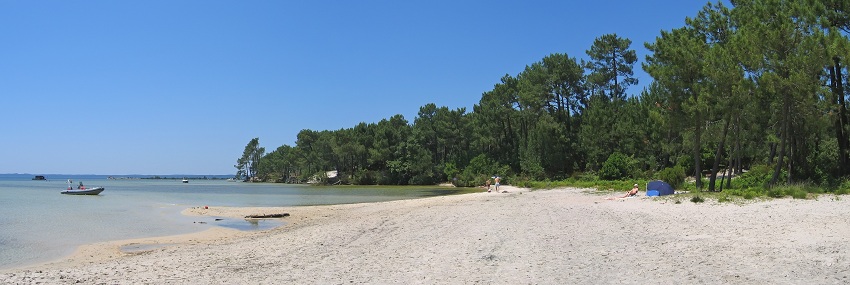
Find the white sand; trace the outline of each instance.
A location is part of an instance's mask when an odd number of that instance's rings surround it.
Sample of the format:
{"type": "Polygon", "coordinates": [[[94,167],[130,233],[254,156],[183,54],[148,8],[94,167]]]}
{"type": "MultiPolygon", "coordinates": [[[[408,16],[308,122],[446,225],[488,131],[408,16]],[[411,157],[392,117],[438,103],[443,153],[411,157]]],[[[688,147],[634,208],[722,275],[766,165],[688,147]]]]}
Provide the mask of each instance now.
{"type": "Polygon", "coordinates": [[[686,200],[679,204],[646,198],[611,200],[573,188],[537,191],[503,187],[511,193],[483,193],[366,204],[279,208],[231,208],[189,209],[184,213],[239,217],[250,214],[291,213],[284,227],[261,232],[243,232],[221,228],[184,236],[111,242],[86,246],[66,260],[0,273],[0,284],[72,284],[344,284],[357,283],[380,284],[714,284],[837,284],[850,282],[850,197],[822,196],[816,200],[782,199],[741,204],[692,203],[686,200]],[[130,253],[120,252],[119,246],[161,244],[130,253]]]}

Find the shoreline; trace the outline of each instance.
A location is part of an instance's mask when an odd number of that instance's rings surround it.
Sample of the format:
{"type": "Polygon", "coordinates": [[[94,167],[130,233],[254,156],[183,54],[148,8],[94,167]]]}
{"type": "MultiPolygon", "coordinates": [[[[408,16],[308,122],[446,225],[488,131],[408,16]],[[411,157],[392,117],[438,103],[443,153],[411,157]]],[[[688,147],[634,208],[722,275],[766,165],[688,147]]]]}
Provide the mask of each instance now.
{"type": "MultiPolygon", "coordinates": [[[[47,261],[7,268],[0,268],[0,275],[17,272],[54,270],[119,259],[123,257],[137,255],[172,246],[182,246],[221,242],[257,235],[269,234],[282,228],[291,226],[295,220],[313,222],[318,219],[324,219],[331,218],[324,212],[349,208],[357,208],[370,205],[377,204],[475,194],[479,192],[462,194],[386,201],[327,205],[296,206],[274,207],[237,207],[221,206],[209,207],[205,209],[201,206],[189,207],[180,211],[179,214],[185,217],[220,217],[232,219],[243,219],[248,215],[261,215],[275,213],[287,213],[291,215],[283,218],[271,218],[281,221],[282,225],[269,229],[248,231],[213,225],[208,229],[202,231],[175,235],[136,238],[98,242],[79,246],[69,255],[47,261]]],[[[507,187],[516,192],[530,191],[529,189],[506,186],[501,187],[507,187]]],[[[456,187],[450,184],[445,185],[441,187],[456,187]]]]}
{"type": "Polygon", "coordinates": [[[533,191],[503,185],[508,193],[476,193],[384,202],[319,206],[186,209],[183,214],[237,217],[253,214],[289,213],[282,226],[273,229],[249,232],[215,227],[200,233],[100,243],[81,247],[69,258],[44,264],[0,271],[0,278],[11,283],[97,283],[126,284],[149,283],[186,284],[201,281],[216,283],[493,283],[497,284],[642,283],[842,283],[850,281],[850,245],[844,241],[850,234],[850,199],[826,196],[813,200],[778,199],[744,204],[676,203],[644,197],[611,201],[576,187],[533,191]],[[138,245],[139,251],[121,252],[121,246],[138,245]]]}

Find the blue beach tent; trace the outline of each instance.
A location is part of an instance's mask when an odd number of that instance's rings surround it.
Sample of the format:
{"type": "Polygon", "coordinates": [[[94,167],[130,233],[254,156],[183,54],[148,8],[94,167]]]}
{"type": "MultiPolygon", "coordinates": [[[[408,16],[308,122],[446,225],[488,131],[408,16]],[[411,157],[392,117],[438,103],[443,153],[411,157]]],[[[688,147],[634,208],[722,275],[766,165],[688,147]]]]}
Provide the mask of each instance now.
{"type": "Polygon", "coordinates": [[[652,181],[647,184],[646,191],[646,196],[659,196],[670,195],[674,194],[674,190],[668,183],[658,180],[652,181]]]}

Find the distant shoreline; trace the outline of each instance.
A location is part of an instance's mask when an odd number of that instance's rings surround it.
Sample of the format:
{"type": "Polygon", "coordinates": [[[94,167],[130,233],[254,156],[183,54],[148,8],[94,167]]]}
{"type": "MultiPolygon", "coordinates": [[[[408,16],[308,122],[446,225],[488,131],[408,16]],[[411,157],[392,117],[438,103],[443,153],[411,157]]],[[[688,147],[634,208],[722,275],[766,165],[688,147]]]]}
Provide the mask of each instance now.
{"type": "Polygon", "coordinates": [[[136,179],[149,180],[180,180],[184,179],[193,180],[226,180],[234,177],[209,177],[205,176],[197,177],[188,176],[178,177],[162,177],[158,176],[142,177],[120,177],[110,176],[106,179],[125,180],[132,180],[136,179]]]}
{"type": "Polygon", "coordinates": [[[165,175],[145,174],[122,174],[118,175],[112,174],[60,174],[40,173],[36,174],[24,173],[4,173],[0,175],[0,179],[4,178],[19,179],[30,179],[37,176],[44,176],[48,180],[64,180],[69,178],[74,179],[129,179],[180,179],[187,178],[191,180],[224,180],[235,177],[234,175],[226,174],[169,174],[165,175]]]}

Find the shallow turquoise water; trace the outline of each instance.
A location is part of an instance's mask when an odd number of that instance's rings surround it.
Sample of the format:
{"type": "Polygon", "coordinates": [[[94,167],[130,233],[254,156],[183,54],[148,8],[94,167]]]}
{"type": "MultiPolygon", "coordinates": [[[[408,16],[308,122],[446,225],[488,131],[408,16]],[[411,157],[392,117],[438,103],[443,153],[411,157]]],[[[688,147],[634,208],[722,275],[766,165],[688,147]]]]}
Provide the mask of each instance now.
{"type": "Polygon", "coordinates": [[[0,268],[9,268],[47,261],[68,255],[79,245],[105,241],[180,234],[201,231],[213,226],[222,226],[246,230],[261,229],[277,226],[273,220],[264,220],[254,224],[241,220],[226,219],[218,222],[209,217],[189,217],[179,214],[184,208],[200,206],[281,206],[316,205],[373,202],[455,194],[466,191],[437,187],[320,187],[297,185],[230,182],[222,180],[193,180],[184,184],[179,179],[171,180],[127,179],[108,180],[103,176],[48,176],[48,181],[34,181],[18,175],[0,175],[0,268]],[[82,180],[87,187],[102,186],[107,189],[98,196],[77,196],[63,195],[59,192],[67,187],[68,177],[76,183],[82,180]]]}

